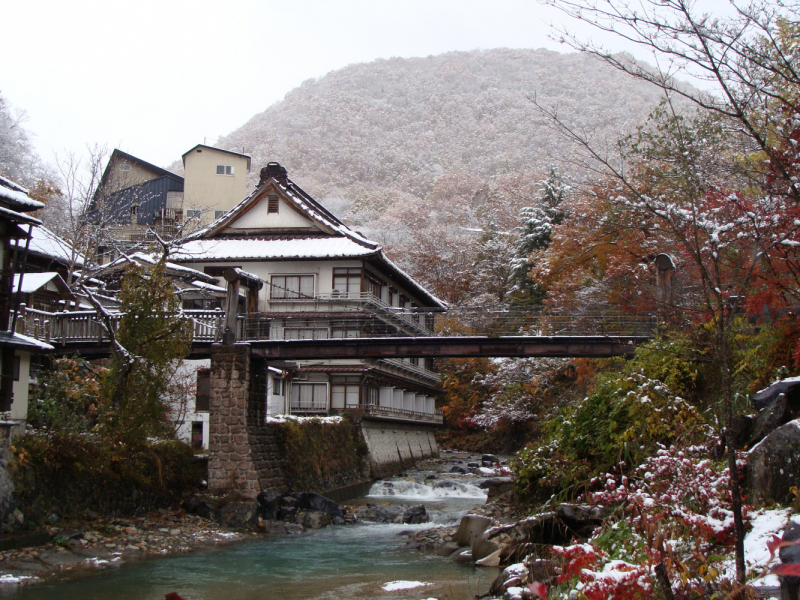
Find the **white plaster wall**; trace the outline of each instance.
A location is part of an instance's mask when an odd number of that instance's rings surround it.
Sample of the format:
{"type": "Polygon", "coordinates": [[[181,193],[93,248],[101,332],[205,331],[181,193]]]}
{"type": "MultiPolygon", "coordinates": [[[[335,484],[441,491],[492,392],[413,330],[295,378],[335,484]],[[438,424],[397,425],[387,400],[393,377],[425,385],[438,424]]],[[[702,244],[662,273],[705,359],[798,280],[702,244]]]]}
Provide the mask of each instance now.
{"type": "MultiPolygon", "coordinates": [[[[225,267],[234,266],[239,266],[245,271],[257,276],[266,283],[259,292],[259,310],[263,312],[270,310],[270,287],[271,275],[301,275],[310,274],[315,276],[315,293],[330,293],[333,288],[333,268],[358,267],[362,264],[359,260],[305,261],[241,261],[231,260],[229,261],[214,261],[185,263],[188,267],[201,271],[207,266],[225,267]]],[[[276,302],[272,309],[277,310],[282,305],[286,306],[287,302],[276,302]]],[[[218,277],[218,285],[225,287],[226,285],[222,277],[218,277]]],[[[296,309],[301,304],[301,300],[295,300],[292,304],[296,309]]]]}
{"type": "MultiPolygon", "coordinates": [[[[209,433],[209,412],[195,412],[195,394],[190,394],[186,400],[186,409],[182,416],[178,411],[178,405],[174,406],[175,413],[178,420],[177,434],[179,439],[191,444],[192,422],[199,421],[203,423],[203,448],[208,450],[209,433]]],[[[196,390],[196,378],[197,370],[201,368],[210,368],[210,359],[200,359],[196,360],[183,360],[175,375],[175,379],[190,385],[192,389],[196,390]]]]}
{"type": "Polygon", "coordinates": [[[274,228],[278,229],[297,228],[317,228],[315,223],[292,207],[277,194],[279,198],[279,213],[268,213],[268,196],[272,193],[267,193],[243,215],[230,225],[230,229],[257,229],[274,228]]]}
{"type": "Polygon", "coordinates": [[[30,358],[30,353],[25,351],[15,350],[15,356],[20,356],[19,381],[13,382],[13,399],[10,416],[11,420],[27,421],[29,388],[30,358]]]}

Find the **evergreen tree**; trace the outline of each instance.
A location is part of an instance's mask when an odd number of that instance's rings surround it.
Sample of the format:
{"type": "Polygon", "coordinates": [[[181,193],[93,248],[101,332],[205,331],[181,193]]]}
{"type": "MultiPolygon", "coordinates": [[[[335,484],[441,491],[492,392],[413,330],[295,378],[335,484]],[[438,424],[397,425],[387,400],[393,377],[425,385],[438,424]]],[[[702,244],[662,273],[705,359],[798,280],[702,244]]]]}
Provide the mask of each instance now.
{"type": "Polygon", "coordinates": [[[546,179],[541,181],[541,193],[534,206],[525,207],[520,210],[520,220],[522,224],[518,228],[519,233],[515,257],[513,261],[514,295],[518,304],[539,304],[544,298],[545,290],[528,276],[533,264],[531,258],[533,254],[547,249],[551,242],[553,227],[561,223],[566,215],[562,205],[570,188],[563,181],[556,168],[551,167],[546,179]]]}

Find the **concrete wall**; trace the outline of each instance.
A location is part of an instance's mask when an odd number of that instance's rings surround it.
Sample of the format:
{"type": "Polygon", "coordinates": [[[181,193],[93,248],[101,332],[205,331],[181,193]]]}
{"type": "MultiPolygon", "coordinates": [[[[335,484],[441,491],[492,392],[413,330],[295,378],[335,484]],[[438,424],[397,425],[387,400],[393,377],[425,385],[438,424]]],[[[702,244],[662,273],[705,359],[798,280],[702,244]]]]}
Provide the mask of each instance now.
{"type": "Polygon", "coordinates": [[[368,446],[370,464],[373,477],[378,478],[386,477],[411,467],[416,462],[424,458],[438,457],[439,455],[432,427],[428,425],[419,425],[367,420],[361,422],[363,436],[368,446]]]}
{"type": "Polygon", "coordinates": [[[184,209],[203,210],[203,222],[208,222],[214,219],[214,210],[228,211],[248,196],[246,183],[248,159],[205,146],[194,150],[184,156],[184,209]],[[217,165],[229,165],[234,167],[233,175],[217,175],[216,170],[217,165]]]}

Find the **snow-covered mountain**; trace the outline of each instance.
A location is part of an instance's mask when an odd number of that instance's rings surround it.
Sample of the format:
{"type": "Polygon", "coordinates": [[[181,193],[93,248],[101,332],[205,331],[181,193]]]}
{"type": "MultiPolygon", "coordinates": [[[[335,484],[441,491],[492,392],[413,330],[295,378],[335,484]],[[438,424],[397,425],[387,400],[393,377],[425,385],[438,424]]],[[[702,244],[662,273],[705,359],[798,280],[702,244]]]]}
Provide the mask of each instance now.
{"type": "Polygon", "coordinates": [[[484,178],[549,165],[564,153],[564,142],[540,120],[529,98],[534,96],[545,105],[556,105],[567,120],[589,130],[596,138],[612,140],[626,127],[641,121],[658,101],[659,91],[644,83],[634,81],[589,56],[540,50],[497,50],[454,52],[421,58],[383,60],[349,66],[303,84],[232,133],[219,140],[217,146],[251,154],[257,166],[276,159],[311,192],[321,197],[397,187],[415,194],[427,194],[436,178],[445,172],[464,171],[484,178]]]}

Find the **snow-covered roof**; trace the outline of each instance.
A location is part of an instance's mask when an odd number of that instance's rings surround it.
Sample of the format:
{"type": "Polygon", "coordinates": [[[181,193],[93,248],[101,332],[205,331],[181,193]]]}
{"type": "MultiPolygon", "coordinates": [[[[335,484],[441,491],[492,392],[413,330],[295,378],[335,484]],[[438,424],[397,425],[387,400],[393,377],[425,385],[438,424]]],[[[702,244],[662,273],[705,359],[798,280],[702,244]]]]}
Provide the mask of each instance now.
{"type": "Polygon", "coordinates": [[[211,284],[201,281],[192,281],[191,285],[199,289],[205,290],[218,293],[226,293],[226,288],[211,284]]]}
{"type": "Polygon", "coordinates": [[[54,346],[23,334],[0,331],[0,346],[9,347],[14,347],[29,351],[50,351],[54,350],[54,346]]]}
{"type": "Polygon", "coordinates": [[[208,239],[194,239],[183,244],[173,255],[174,260],[187,261],[205,261],[235,259],[260,259],[264,260],[285,259],[336,258],[356,258],[376,254],[377,249],[365,247],[346,237],[304,237],[300,238],[275,240],[253,238],[241,239],[224,238],[208,239]]]}
{"type": "MultiPolygon", "coordinates": [[[[83,267],[85,263],[85,258],[81,253],[73,249],[69,243],[44,226],[33,227],[31,233],[29,247],[29,251],[46,257],[54,259],[66,265],[73,264],[78,267],[83,267]]],[[[27,242],[26,240],[14,241],[23,248],[27,242]]]]}
{"type": "Polygon", "coordinates": [[[12,181],[4,177],[0,176],[0,197],[11,205],[12,208],[25,212],[39,209],[44,207],[44,204],[29,197],[27,189],[12,181]]]}
{"type": "Polygon", "coordinates": [[[63,280],[57,272],[44,272],[40,273],[34,273],[14,274],[13,290],[25,293],[32,293],[37,291],[52,281],[59,288],[63,290],[67,290],[68,286],[63,280]],[[20,277],[22,280],[22,285],[20,290],[20,277]]]}
{"type": "MultiPolygon", "coordinates": [[[[103,271],[112,270],[123,267],[133,261],[141,264],[156,265],[160,259],[151,254],[141,252],[137,252],[132,254],[119,257],[104,267],[103,271]]],[[[184,274],[187,276],[210,282],[217,280],[202,272],[173,262],[167,261],[164,266],[170,271],[184,274]]]]}
{"type": "Polygon", "coordinates": [[[265,195],[268,187],[276,186],[287,202],[317,225],[323,232],[336,236],[342,236],[376,251],[380,244],[369,240],[351,229],[290,180],[282,183],[274,179],[270,179],[257,188],[236,206],[205,227],[186,237],[186,241],[212,237],[219,233],[245,213],[253,204],[258,203],[265,195]]]}

